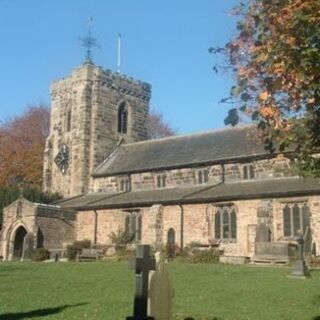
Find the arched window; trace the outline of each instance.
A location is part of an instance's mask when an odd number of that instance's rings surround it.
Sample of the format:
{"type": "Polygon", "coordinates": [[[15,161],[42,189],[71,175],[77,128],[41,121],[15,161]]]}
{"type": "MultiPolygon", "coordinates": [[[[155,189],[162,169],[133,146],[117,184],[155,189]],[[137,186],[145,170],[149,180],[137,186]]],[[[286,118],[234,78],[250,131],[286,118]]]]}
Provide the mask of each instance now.
{"type": "Polygon", "coordinates": [[[119,106],[118,111],[118,133],[126,134],[127,133],[128,115],[128,111],[125,103],[123,103],[119,106]]]}
{"type": "Polygon", "coordinates": [[[215,215],[215,238],[218,239],[236,239],[237,235],[237,225],[236,212],[234,207],[232,206],[221,206],[223,207],[218,207],[217,211],[215,215]]]}
{"type": "Polygon", "coordinates": [[[298,236],[300,232],[304,235],[307,228],[310,224],[310,213],[307,204],[303,203],[298,203],[290,204],[290,203],[285,205],[283,209],[283,228],[285,237],[293,237],[298,236]]]}
{"type": "Polygon", "coordinates": [[[142,215],[137,212],[128,212],[125,218],[125,232],[127,236],[130,241],[137,242],[141,241],[142,237],[142,215]]]}

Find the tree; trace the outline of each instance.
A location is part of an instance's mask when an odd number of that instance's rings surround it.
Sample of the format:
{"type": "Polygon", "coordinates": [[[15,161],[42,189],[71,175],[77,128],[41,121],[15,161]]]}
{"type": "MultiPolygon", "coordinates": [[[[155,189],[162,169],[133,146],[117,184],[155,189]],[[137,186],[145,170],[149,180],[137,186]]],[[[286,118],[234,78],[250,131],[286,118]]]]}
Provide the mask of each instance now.
{"type": "Polygon", "coordinates": [[[48,108],[41,106],[34,106],[28,108],[21,116],[5,121],[0,124],[0,187],[6,187],[15,186],[20,183],[27,185],[36,187],[40,189],[42,184],[43,153],[45,146],[45,140],[48,134],[49,128],[49,118],[50,116],[48,108]]]}
{"type": "Polygon", "coordinates": [[[295,149],[299,160],[302,173],[310,173],[316,176],[320,176],[320,158],[313,156],[320,153],[320,0],[253,0],[244,2],[241,1],[238,7],[234,8],[233,12],[239,19],[237,26],[237,35],[222,48],[210,48],[211,53],[224,53],[228,67],[235,73],[236,85],[231,88],[230,97],[223,100],[236,104],[230,111],[224,123],[235,125],[239,119],[237,111],[257,122],[267,146],[270,150],[274,151],[273,141],[277,141],[280,151],[284,151],[290,146],[295,149]]]}
{"type": "Polygon", "coordinates": [[[150,139],[157,139],[174,135],[176,134],[176,131],[170,127],[170,125],[164,120],[163,115],[158,112],[154,110],[152,110],[149,115],[147,121],[147,125],[146,123],[148,134],[150,139]]]}

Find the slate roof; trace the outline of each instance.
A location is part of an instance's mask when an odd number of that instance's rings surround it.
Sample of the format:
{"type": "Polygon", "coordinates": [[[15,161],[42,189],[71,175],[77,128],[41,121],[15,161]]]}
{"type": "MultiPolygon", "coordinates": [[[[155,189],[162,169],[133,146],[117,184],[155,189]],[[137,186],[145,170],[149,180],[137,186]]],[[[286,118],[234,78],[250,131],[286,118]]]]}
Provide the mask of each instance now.
{"type": "Polygon", "coordinates": [[[253,125],[216,130],[209,132],[189,135],[177,136],[156,140],[152,140],[121,145],[101,165],[97,167],[93,175],[94,177],[109,176],[120,174],[183,167],[187,167],[224,161],[235,159],[250,158],[269,154],[265,151],[263,143],[259,142],[257,129],[253,125]]]}
{"type": "Polygon", "coordinates": [[[60,201],[56,203],[62,207],[67,208],[81,210],[116,208],[126,208],[142,206],[150,206],[154,204],[161,204],[198,203],[226,201],[232,201],[246,199],[252,199],[276,197],[320,195],[320,179],[284,178],[278,179],[262,180],[253,180],[244,182],[224,183],[213,185],[162,189],[139,191],[116,193],[112,194],[102,193],[92,193],[60,201]]]}

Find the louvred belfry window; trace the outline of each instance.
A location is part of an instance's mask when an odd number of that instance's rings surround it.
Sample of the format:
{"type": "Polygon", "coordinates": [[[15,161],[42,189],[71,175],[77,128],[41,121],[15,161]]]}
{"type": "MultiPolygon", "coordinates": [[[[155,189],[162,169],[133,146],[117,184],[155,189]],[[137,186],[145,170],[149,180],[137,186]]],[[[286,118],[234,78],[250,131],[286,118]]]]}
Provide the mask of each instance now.
{"type": "Polygon", "coordinates": [[[127,133],[128,117],[128,111],[125,103],[123,103],[119,106],[118,111],[118,133],[126,134],[127,133]]]}

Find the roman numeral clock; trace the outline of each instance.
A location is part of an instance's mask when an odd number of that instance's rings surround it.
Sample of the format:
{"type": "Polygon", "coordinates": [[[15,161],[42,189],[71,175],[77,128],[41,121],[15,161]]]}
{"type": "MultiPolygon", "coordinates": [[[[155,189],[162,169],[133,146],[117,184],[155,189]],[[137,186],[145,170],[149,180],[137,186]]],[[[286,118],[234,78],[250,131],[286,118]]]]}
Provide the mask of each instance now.
{"type": "Polygon", "coordinates": [[[69,149],[67,145],[65,144],[63,144],[60,149],[54,160],[56,164],[59,168],[64,175],[67,171],[69,164],[69,149]]]}

